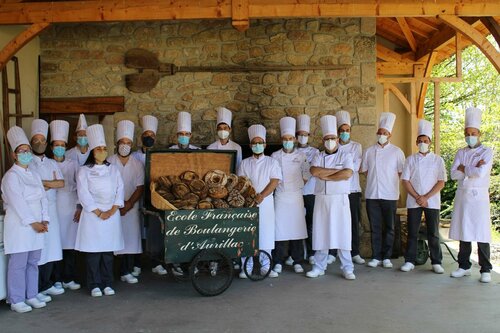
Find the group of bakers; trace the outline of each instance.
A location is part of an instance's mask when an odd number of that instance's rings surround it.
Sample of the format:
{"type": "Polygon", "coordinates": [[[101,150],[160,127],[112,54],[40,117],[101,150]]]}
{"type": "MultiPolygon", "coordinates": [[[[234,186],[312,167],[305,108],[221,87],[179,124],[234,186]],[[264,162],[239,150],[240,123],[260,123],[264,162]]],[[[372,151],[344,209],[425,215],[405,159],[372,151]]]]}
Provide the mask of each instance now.
{"type": "MultiPolygon", "coordinates": [[[[416,141],[418,152],[405,159],[403,151],[390,142],[396,116],[388,111],[381,114],[377,132],[377,142],[363,152],[360,144],[351,140],[351,116],[346,110],[319,118],[323,148],[319,150],[309,145],[311,118],[307,115],[280,118],[281,149],[266,157],[266,128],[258,123],[247,128],[252,155],[243,160],[241,146],[231,140],[232,112],[222,106],[217,112],[217,140],[206,148],[236,151],[238,175],[248,177],[254,186],[259,209],[259,248],[272,254],[273,262],[263,262],[262,269],[272,277],[278,277],[288,264],[297,273],[303,273],[305,257],[313,267],[305,276],[312,278],[324,275],[328,265],[339,257],[343,278],[355,280],[354,265],[366,263],[359,253],[359,230],[362,198],[359,174],[366,174],[366,208],[371,230],[372,259],[366,264],[370,267],[392,268],[391,260],[394,237],[394,223],[401,179],[407,192],[408,224],[408,245],[401,271],[414,270],[417,250],[417,236],[424,213],[432,267],[434,273],[443,273],[439,234],[440,192],[447,180],[443,159],[431,152],[432,124],[420,119],[416,141]]],[[[145,229],[139,209],[144,188],[145,152],[155,146],[159,120],[150,114],[142,117],[141,147],[133,152],[135,125],[129,120],[118,121],[116,131],[116,154],[109,156],[103,126],[99,124],[88,126],[84,114],[80,116],[75,132],[76,146],[68,150],[69,123],[63,120],[46,121],[39,119],[33,120],[29,140],[22,128],[14,126],[7,133],[14,163],[2,178],[1,189],[6,213],[4,235],[5,251],[8,256],[7,282],[9,302],[13,311],[26,312],[46,306],[53,296],[81,288],[76,276],[76,250],[85,254],[88,287],[92,296],[113,295],[113,259],[120,256],[120,280],[127,283],[137,283],[141,272],[140,255],[143,251],[141,239],[148,233],[148,248],[152,261],[152,272],[161,275],[168,274],[162,264],[163,242],[160,223],[150,222],[145,229]]],[[[468,145],[457,152],[450,177],[458,182],[449,237],[460,241],[459,268],[451,273],[452,278],[471,275],[471,241],[478,242],[481,282],[490,282],[489,242],[490,236],[489,180],[493,159],[492,150],[482,145],[480,139],[481,110],[469,107],[465,116],[465,140],[468,145]]],[[[191,144],[191,114],[180,111],[177,123],[177,143],[170,149],[201,149],[191,144]]],[[[247,278],[243,271],[239,278],[247,278]]]]}

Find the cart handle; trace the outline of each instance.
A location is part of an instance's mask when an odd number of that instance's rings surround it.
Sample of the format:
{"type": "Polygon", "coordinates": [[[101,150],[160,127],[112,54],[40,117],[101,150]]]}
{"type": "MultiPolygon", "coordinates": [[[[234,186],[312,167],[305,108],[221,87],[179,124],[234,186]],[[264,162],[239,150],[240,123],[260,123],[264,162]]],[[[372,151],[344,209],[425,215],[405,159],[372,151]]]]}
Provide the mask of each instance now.
{"type": "Polygon", "coordinates": [[[147,210],[146,208],[142,208],[140,209],[142,214],[147,215],[153,216],[158,218],[163,225],[165,223],[163,218],[159,212],[147,210]]]}

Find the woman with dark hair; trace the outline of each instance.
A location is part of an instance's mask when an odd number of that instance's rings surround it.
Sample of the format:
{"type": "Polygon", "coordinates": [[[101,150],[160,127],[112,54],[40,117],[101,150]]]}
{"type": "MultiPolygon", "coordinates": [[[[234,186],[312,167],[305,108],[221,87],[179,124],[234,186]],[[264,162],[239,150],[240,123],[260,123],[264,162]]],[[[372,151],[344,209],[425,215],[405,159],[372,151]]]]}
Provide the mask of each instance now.
{"type": "Polygon", "coordinates": [[[112,290],[113,266],[113,252],[124,249],[124,243],[119,208],[124,207],[124,187],[121,175],[116,167],[107,162],[107,149],[102,125],[97,124],[88,127],[87,131],[90,153],[88,158],[83,167],[79,170],[77,178],[77,191],[79,200],[83,208],[81,215],[75,245],[75,249],[86,253],[87,267],[87,283],[93,297],[105,295],[114,295],[116,291],[112,290]]]}

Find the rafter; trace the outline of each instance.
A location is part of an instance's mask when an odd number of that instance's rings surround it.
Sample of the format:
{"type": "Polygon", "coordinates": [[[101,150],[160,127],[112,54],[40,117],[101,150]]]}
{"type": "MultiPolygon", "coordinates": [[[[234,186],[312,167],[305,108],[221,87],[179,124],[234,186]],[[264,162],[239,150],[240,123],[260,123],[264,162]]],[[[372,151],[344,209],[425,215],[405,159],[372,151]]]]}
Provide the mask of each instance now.
{"type": "Polygon", "coordinates": [[[480,20],[485,26],[492,35],[498,44],[500,45],[500,26],[495,20],[493,17],[482,17],[480,20]]]}
{"type": "MultiPolygon", "coordinates": [[[[420,87],[419,94],[417,100],[417,118],[423,118],[424,106],[425,98],[427,90],[429,83],[427,82],[421,82],[420,87]]],[[[429,54],[426,65],[423,71],[423,77],[425,78],[429,78],[436,60],[437,55],[437,51],[434,51],[429,54]]]]}
{"type": "Polygon", "coordinates": [[[405,18],[403,17],[396,17],[397,21],[410,46],[413,52],[416,52],[417,48],[417,43],[411,30],[405,18]]]}

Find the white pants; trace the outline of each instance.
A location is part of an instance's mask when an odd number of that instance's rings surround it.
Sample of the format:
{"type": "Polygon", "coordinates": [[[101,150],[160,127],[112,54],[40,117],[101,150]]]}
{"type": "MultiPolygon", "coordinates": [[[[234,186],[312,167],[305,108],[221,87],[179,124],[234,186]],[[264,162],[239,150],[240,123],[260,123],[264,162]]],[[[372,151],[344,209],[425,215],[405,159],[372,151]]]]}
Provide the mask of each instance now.
{"type": "MultiPolygon", "coordinates": [[[[348,273],[348,272],[352,273],[354,271],[354,267],[352,262],[351,251],[349,250],[344,250],[338,249],[337,252],[340,259],[340,263],[341,263],[340,267],[342,271],[348,273]]],[[[324,250],[316,250],[314,257],[315,262],[314,266],[323,271],[327,269],[327,262],[329,251],[328,249],[324,250]]]]}

